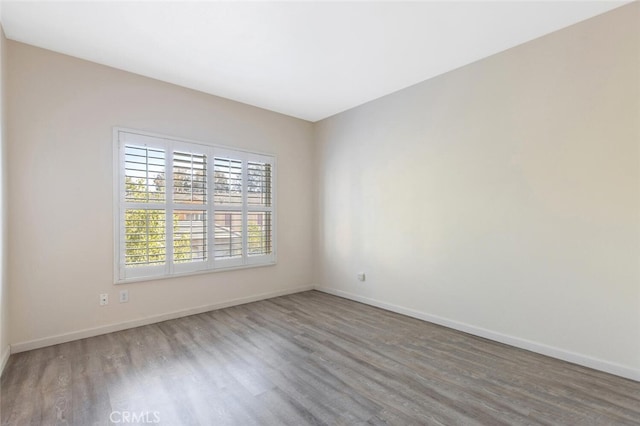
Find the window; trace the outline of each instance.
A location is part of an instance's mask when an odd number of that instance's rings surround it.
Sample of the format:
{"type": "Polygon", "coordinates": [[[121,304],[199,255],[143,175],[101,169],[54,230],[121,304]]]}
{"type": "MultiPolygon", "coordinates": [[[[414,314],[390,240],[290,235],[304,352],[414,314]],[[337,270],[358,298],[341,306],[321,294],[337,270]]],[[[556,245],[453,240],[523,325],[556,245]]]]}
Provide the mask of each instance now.
{"type": "Polygon", "coordinates": [[[120,282],[165,277],[197,272],[275,263],[275,231],[274,184],[275,158],[271,156],[161,137],[133,131],[115,129],[116,168],[116,281],[120,282]]]}

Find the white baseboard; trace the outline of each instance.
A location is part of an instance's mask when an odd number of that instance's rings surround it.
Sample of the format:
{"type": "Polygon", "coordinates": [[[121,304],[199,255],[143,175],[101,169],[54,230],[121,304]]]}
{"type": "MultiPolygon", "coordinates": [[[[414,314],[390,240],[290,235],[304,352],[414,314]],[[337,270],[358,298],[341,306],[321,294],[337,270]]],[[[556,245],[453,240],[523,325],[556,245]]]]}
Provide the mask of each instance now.
{"type": "Polygon", "coordinates": [[[316,286],[316,290],[377,307],[390,311],[426,321],[471,334],[523,349],[608,373],[640,382],[640,370],[580,354],[528,340],[504,334],[434,315],[392,304],[331,288],[316,286]]]}
{"type": "Polygon", "coordinates": [[[300,292],[307,291],[314,289],[312,285],[293,288],[235,299],[213,304],[203,305],[198,307],[175,311],[168,313],[133,320],[65,333],[43,338],[36,339],[17,343],[11,345],[11,353],[17,353],[76,340],[156,323],[164,321],[229,307],[277,297],[300,292]]]}
{"type": "Polygon", "coordinates": [[[0,378],[8,361],[8,360],[11,353],[11,348],[9,345],[4,348],[3,348],[1,353],[0,356],[0,378]]]}

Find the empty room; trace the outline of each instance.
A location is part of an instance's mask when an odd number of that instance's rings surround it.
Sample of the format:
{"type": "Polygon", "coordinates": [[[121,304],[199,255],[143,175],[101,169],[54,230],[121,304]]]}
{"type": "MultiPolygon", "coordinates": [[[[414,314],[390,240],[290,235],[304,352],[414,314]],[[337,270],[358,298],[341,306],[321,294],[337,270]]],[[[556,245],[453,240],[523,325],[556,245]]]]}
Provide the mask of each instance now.
{"type": "Polygon", "coordinates": [[[640,2],[636,1],[286,1],[0,1],[0,425],[18,425],[640,425],[640,2]]]}

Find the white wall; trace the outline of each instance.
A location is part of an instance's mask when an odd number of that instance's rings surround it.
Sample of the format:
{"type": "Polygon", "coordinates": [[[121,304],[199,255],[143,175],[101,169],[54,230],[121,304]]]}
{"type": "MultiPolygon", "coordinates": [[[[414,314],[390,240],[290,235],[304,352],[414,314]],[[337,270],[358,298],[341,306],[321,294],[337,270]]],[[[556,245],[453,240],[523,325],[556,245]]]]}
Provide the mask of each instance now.
{"type": "Polygon", "coordinates": [[[640,380],[640,185],[639,162],[640,126],[640,6],[637,2],[319,122],[316,127],[318,176],[319,258],[317,282],[327,291],[375,304],[640,380]],[[367,282],[356,281],[357,271],[367,272],[367,282]]]}
{"type": "Polygon", "coordinates": [[[112,330],[109,325],[126,322],[133,326],[144,318],[165,318],[168,313],[221,304],[238,299],[252,299],[264,295],[291,292],[312,286],[312,174],[312,124],[307,122],[15,42],[8,41],[8,104],[9,146],[8,153],[10,234],[9,239],[9,278],[11,286],[11,349],[21,350],[95,333],[84,329],[112,330]],[[275,266],[113,286],[113,195],[112,126],[122,126],[211,143],[221,144],[276,154],[278,163],[278,264],[275,266]],[[130,303],[117,303],[117,291],[129,288],[130,303]],[[98,306],[98,293],[110,293],[110,304],[103,308],[98,306]]]}

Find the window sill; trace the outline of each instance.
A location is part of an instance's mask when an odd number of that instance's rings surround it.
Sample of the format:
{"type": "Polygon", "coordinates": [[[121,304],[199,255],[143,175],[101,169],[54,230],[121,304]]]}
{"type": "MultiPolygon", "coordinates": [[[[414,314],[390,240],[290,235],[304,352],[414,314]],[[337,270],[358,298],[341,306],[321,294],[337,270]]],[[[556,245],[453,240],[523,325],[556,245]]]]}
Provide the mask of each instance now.
{"type": "Polygon", "coordinates": [[[153,281],[184,277],[208,274],[220,272],[224,272],[247,269],[275,266],[278,262],[274,261],[273,262],[227,267],[188,272],[178,273],[170,275],[163,275],[147,276],[122,279],[116,279],[114,282],[115,285],[126,284],[138,282],[153,281]]]}

